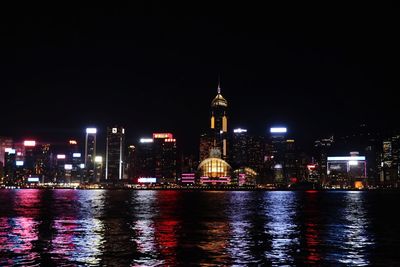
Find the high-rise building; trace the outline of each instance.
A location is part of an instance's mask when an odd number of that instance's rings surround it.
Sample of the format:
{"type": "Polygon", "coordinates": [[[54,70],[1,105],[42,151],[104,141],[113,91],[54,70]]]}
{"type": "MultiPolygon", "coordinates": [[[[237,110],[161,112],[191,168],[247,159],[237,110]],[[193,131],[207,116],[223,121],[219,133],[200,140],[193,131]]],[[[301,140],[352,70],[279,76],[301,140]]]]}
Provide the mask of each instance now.
{"type": "Polygon", "coordinates": [[[95,162],[95,178],[94,182],[99,183],[102,179],[103,181],[104,172],[104,168],[103,157],[97,155],[94,160],[95,162]]]}
{"type": "Polygon", "coordinates": [[[365,188],[367,185],[367,175],[366,166],[367,164],[365,156],[360,156],[358,152],[351,152],[349,156],[331,156],[327,158],[327,169],[328,181],[325,186],[333,188],[339,188],[343,189],[352,188],[365,188]]]}
{"type": "Polygon", "coordinates": [[[381,160],[380,174],[380,178],[379,185],[387,187],[399,187],[399,178],[400,164],[399,160],[400,156],[400,135],[395,135],[383,141],[381,160]]]}
{"type": "Polygon", "coordinates": [[[13,148],[13,139],[8,137],[0,137],[0,165],[5,166],[5,150],[9,148],[13,148]]]}
{"type": "Polygon", "coordinates": [[[73,182],[83,182],[83,178],[84,174],[82,167],[81,169],[81,164],[85,164],[83,162],[84,155],[83,157],[82,152],[77,140],[72,139],[68,141],[67,151],[67,169],[71,168],[70,170],[66,170],[66,171],[70,176],[70,181],[73,182]]]}
{"type": "Polygon", "coordinates": [[[284,155],[284,168],[285,180],[291,183],[296,182],[299,180],[298,171],[299,167],[298,166],[295,144],[295,140],[293,139],[287,139],[286,141],[286,145],[284,155]]]}
{"type": "Polygon", "coordinates": [[[215,185],[218,184],[231,184],[231,166],[226,161],[228,158],[228,119],[227,114],[228,102],[222,95],[220,85],[218,82],[217,94],[211,103],[210,129],[208,134],[202,135],[200,139],[200,162],[198,168],[198,172],[200,176],[198,180],[200,184],[210,185],[211,184],[215,185]]]}
{"type": "Polygon", "coordinates": [[[316,176],[317,174],[318,178],[313,177],[313,181],[318,180],[323,185],[327,184],[328,180],[327,179],[327,158],[330,153],[332,153],[332,149],[334,142],[334,137],[332,136],[329,138],[325,138],[318,140],[317,139],[314,143],[314,151],[315,167],[313,171],[313,175],[316,176]]]}
{"type": "Polygon", "coordinates": [[[152,138],[141,138],[138,146],[137,147],[137,151],[135,167],[136,177],[149,178],[156,178],[158,183],[175,183],[177,178],[177,152],[176,139],[174,138],[172,133],[154,133],[152,138]]]}
{"type": "Polygon", "coordinates": [[[85,163],[86,175],[84,181],[85,182],[91,182],[95,181],[95,167],[96,145],[96,139],[97,129],[95,128],[87,128],[86,130],[85,147],[85,163]]]}
{"type": "Polygon", "coordinates": [[[176,140],[171,133],[166,134],[154,133],[153,136],[155,148],[155,152],[156,178],[163,183],[176,183],[177,175],[177,149],[176,140]]]}
{"type": "Polygon", "coordinates": [[[6,183],[14,183],[16,164],[16,150],[11,148],[7,148],[5,151],[5,158],[3,171],[4,181],[6,183]]]}
{"type": "Polygon", "coordinates": [[[116,182],[123,179],[124,171],[125,157],[124,159],[125,154],[124,150],[125,146],[125,129],[121,127],[107,127],[106,151],[106,156],[105,179],[108,181],[116,182]]]}
{"type": "Polygon", "coordinates": [[[136,172],[135,165],[136,147],[133,145],[129,145],[127,151],[126,164],[125,168],[126,170],[125,172],[128,180],[131,181],[132,181],[135,176],[135,170],[136,172]]]}
{"type": "Polygon", "coordinates": [[[50,144],[41,144],[39,149],[40,149],[39,153],[36,158],[35,169],[35,175],[37,175],[41,182],[45,182],[49,181],[51,174],[51,157],[50,144]]]}
{"type": "Polygon", "coordinates": [[[200,162],[204,160],[209,157],[210,154],[210,150],[213,148],[214,144],[214,138],[209,134],[203,133],[200,137],[199,159],[200,162]]]}
{"type": "Polygon", "coordinates": [[[228,150],[227,152],[228,146],[227,140],[228,134],[228,120],[227,113],[228,103],[226,99],[222,96],[221,91],[220,84],[218,84],[217,94],[215,98],[211,101],[211,115],[210,124],[211,132],[213,140],[213,148],[218,148],[221,152],[221,157],[223,160],[227,160],[228,150]]]}
{"type": "Polygon", "coordinates": [[[248,154],[249,144],[249,140],[250,138],[247,132],[247,129],[243,129],[239,128],[233,130],[233,134],[231,140],[230,156],[230,160],[231,166],[235,169],[243,167],[248,167],[249,159],[248,161],[249,152],[248,154]]]}
{"type": "Polygon", "coordinates": [[[273,164],[271,165],[272,169],[273,177],[273,181],[277,184],[284,184],[288,183],[288,179],[287,181],[284,168],[285,164],[285,154],[287,142],[286,141],[287,128],[283,127],[271,127],[270,130],[270,144],[268,154],[273,164]]]}
{"type": "Polygon", "coordinates": [[[134,178],[142,178],[140,177],[149,178],[154,178],[155,176],[155,161],[153,144],[154,142],[153,138],[149,138],[145,137],[147,138],[141,138],[139,143],[137,146],[137,150],[136,154],[137,154],[135,163],[136,169],[136,177],[134,178]]]}

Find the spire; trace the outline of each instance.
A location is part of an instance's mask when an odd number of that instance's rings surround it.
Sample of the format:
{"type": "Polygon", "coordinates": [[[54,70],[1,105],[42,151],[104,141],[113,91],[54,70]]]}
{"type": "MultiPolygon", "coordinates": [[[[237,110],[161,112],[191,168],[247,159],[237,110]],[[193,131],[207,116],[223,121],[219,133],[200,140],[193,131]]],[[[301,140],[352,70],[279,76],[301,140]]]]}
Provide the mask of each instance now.
{"type": "Polygon", "coordinates": [[[218,75],[218,86],[217,91],[219,95],[221,93],[220,80],[220,75],[218,75]]]}

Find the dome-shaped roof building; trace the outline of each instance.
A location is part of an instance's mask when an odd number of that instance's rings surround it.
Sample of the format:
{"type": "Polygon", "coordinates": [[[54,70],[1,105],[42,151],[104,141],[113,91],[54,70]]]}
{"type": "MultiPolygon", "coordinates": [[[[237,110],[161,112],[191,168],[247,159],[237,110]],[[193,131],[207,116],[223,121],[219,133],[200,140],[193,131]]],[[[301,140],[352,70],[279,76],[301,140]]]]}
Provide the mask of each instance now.
{"type": "Polygon", "coordinates": [[[227,162],[219,158],[207,158],[201,162],[198,168],[201,177],[215,178],[228,177],[230,173],[231,167],[227,162]]]}

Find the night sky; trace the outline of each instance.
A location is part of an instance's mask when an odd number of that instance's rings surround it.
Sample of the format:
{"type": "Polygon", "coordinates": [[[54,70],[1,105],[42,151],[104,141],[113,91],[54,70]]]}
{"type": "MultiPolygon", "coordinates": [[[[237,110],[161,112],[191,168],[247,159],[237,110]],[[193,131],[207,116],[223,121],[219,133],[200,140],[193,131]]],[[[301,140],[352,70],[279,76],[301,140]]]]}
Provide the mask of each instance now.
{"type": "Polygon", "coordinates": [[[0,134],[18,137],[31,136],[46,140],[60,140],[72,137],[82,137],[86,126],[98,126],[102,132],[107,125],[120,124],[126,126],[129,143],[134,143],[142,135],[156,131],[170,131],[176,134],[178,142],[185,151],[197,153],[199,134],[209,127],[209,108],[216,91],[219,74],[221,78],[222,93],[229,102],[229,127],[247,127],[251,132],[262,134],[273,124],[286,125],[300,143],[311,145],[311,140],[334,132],[347,131],[361,123],[366,123],[382,129],[397,128],[400,112],[396,91],[399,87],[399,36],[398,10],[388,3],[371,6],[359,3],[336,5],[332,2],[324,4],[293,5],[289,3],[279,6],[257,6],[241,4],[183,5],[172,5],[167,1],[119,7],[43,6],[1,8],[0,77],[2,116],[0,134]]]}

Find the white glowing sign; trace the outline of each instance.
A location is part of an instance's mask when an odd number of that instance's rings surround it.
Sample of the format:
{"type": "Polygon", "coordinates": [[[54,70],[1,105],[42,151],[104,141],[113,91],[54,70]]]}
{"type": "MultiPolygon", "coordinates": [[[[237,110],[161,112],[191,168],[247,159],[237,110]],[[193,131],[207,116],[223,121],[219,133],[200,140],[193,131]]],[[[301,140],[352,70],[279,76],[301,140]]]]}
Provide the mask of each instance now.
{"type": "Polygon", "coordinates": [[[65,159],[66,157],[66,155],[64,154],[58,154],[57,157],[57,159],[65,159]]]}
{"type": "Polygon", "coordinates": [[[24,146],[32,147],[36,145],[36,141],[30,140],[25,140],[24,142],[24,146]]]}
{"type": "Polygon", "coordinates": [[[86,133],[89,134],[96,134],[97,132],[97,128],[86,128],[86,133]]]}
{"type": "Polygon", "coordinates": [[[64,167],[65,170],[72,170],[72,164],[65,164],[64,167]]]}
{"type": "Polygon", "coordinates": [[[11,148],[5,148],[5,152],[11,154],[15,154],[16,152],[16,150],[11,148]]]}
{"type": "Polygon", "coordinates": [[[84,169],[85,167],[85,163],[84,165],[83,163],[79,165],[81,169],[84,169]]]}
{"type": "Polygon", "coordinates": [[[39,182],[39,178],[37,177],[28,177],[27,181],[30,182],[39,182]]]}
{"type": "Polygon", "coordinates": [[[236,133],[246,133],[247,131],[247,129],[237,128],[238,129],[234,129],[233,132],[236,133]]]}
{"type": "Polygon", "coordinates": [[[73,157],[76,158],[80,158],[81,157],[81,153],[73,153],[73,157]]]}
{"type": "Polygon", "coordinates": [[[332,157],[328,157],[328,161],[364,161],[366,159],[365,156],[334,156],[332,157]]]}
{"type": "Polygon", "coordinates": [[[285,127],[273,127],[271,128],[270,129],[270,133],[285,133],[287,132],[287,128],[285,127]]]}
{"type": "Polygon", "coordinates": [[[103,160],[102,156],[96,156],[95,159],[96,164],[97,163],[101,163],[103,160]]]}
{"type": "Polygon", "coordinates": [[[140,143],[153,143],[153,139],[151,138],[141,138],[140,141],[140,143]]]}
{"type": "Polygon", "coordinates": [[[140,183],[156,183],[156,178],[139,178],[138,181],[140,183]]]}
{"type": "Polygon", "coordinates": [[[24,165],[24,161],[16,161],[16,166],[23,166],[24,165]]]}

